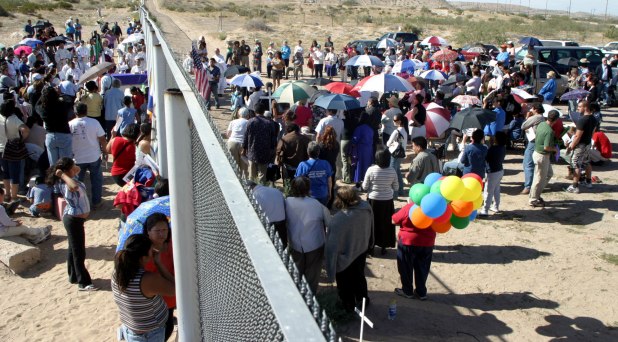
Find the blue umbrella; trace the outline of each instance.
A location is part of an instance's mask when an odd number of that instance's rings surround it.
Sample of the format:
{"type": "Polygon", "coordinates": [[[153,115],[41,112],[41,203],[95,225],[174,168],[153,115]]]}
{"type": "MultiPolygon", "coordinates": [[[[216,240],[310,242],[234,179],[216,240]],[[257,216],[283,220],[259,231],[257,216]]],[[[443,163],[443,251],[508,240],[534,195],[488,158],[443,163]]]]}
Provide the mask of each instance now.
{"type": "Polygon", "coordinates": [[[584,89],[580,88],[581,89],[576,89],[566,93],[561,96],[560,99],[561,101],[576,100],[580,100],[584,98],[588,95],[590,94],[590,92],[584,89]]]}
{"type": "Polygon", "coordinates": [[[540,41],[540,40],[534,37],[524,37],[519,40],[519,43],[529,46],[543,46],[543,45],[540,41]]]}
{"type": "Polygon", "coordinates": [[[413,74],[415,69],[415,63],[409,59],[405,59],[396,63],[395,64],[390,72],[394,74],[399,73],[404,73],[413,74]]]}
{"type": "Polygon", "coordinates": [[[166,196],[157,198],[143,203],[128,216],[126,221],[119,231],[118,243],[116,251],[119,251],[123,249],[125,243],[129,236],[136,234],[142,234],[146,220],[152,213],[161,213],[170,216],[170,205],[169,196],[166,196]]]}
{"type": "Polygon", "coordinates": [[[262,81],[257,77],[252,75],[246,74],[241,74],[233,77],[231,81],[228,83],[241,87],[254,88],[261,87],[264,85],[262,81]]]}
{"type": "Polygon", "coordinates": [[[383,67],[384,63],[377,57],[372,55],[358,55],[349,59],[345,64],[347,66],[361,66],[365,67],[378,66],[383,67]]]}
{"type": "Polygon", "coordinates": [[[359,101],[355,98],[349,95],[341,94],[332,94],[330,95],[324,95],[320,97],[315,101],[314,105],[327,109],[348,110],[356,109],[361,107],[359,101]]]}
{"type": "Polygon", "coordinates": [[[35,45],[40,45],[44,43],[40,40],[32,38],[26,38],[19,42],[18,45],[25,45],[29,46],[33,48],[37,46],[35,45]]]}
{"type": "Polygon", "coordinates": [[[429,80],[439,81],[442,80],[446,80],[445,74],[439,71],[434,69],[422,73],[420,76],[424,79],[429,80]]]}

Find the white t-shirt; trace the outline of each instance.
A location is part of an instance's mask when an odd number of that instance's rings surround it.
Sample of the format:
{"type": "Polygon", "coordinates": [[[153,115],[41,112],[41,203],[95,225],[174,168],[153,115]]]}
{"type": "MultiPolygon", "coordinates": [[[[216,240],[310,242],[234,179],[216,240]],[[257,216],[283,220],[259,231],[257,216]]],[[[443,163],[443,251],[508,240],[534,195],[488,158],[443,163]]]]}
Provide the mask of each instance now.
{"type": "Polygon", "coordinates": [[[239,143],[243,143],[243,140],[246,132],[248,120],[244,118],[240,118],[231,121],[228,126],[227,132],[229,133],[228,139],[235,142],[239,143]]]}
{"type": "Polygon", "coordinates": [[[343,120],[336,117],[330,116],[321,119],[317,125],[315,130],[319,135],[323,134],[327,126],[332,126],[335,131],[337,136],[337,140],[340,141],[341,139],[344,127],[344,123],[343,120]]]}
{"type": "Polygon", "coordinates": [[[294,55],[299,52],[302,54],[304,53],[304,50],[302,46],[298,45],[294,48],[294,55]]]}
{"type": "Polygon", "coordinates": [[[95,119],[87,117],[77,118],[70,121],[69,124],[72,135],[72,147],[76,164],[92,163],[98,160],[102,152],[99,143],[99,137],[105,136],[105,133],[99,122],[95,119]]]}

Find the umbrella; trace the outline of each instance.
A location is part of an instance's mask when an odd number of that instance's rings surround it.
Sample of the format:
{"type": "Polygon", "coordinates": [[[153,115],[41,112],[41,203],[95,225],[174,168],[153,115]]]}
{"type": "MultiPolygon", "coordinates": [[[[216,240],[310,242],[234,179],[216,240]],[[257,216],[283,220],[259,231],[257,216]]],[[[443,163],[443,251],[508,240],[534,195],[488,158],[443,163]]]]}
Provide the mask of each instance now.
{"type": "Polygon", "coordinates": [[[349,59],[345,64],[347,66],[361,66],[365,67],[378,66],[383,67],[384,63],[377,57],[372,55],[358,55],[349,59]]]}
{"type": "Polygon", "coordinates": [[[425,68],[426,64],[426,63],[420,60],[416,59],[411,59],[411,62],[414,63],[415,70],[421,70],[425,68]]]}
{"type": "Polygon", "coordinates": [[[328,95],[332,93],[326,90],[317,90],[307,101],[307,103],[313,104],[318,98],[324,95],[328,95]]]}
{"type": "Polygon", "coordinates": [[[511,93],[515,98],[515,100],[519,103],[529,102],[528,101],[528,100],[537,99],[537,96],[530,94],[524,90],[522,89],[515,88],[511,88],[511,93]]]}
{"type": "Polygon", "coordinates": [[[109,62],[102,62],[91,67],[87,70],[82,75],[79,80],[78,84],[83,84],[91,80],[95,79],[109,70],[114,67],[114,64],[109,62]]]}
{"type": "Polygon", "coordinates": [[[435,70],[428,70],[430,71],[423,72],[420,76],[424,79],[428,80],[432,80],[436,81],[445,80],[446,78],[442,72],[435,70]]]}
{"type": "Polygon", "coordinates": [[[236,75],[239,74],[243,74],[249,71],[250,71],[250,69],[246,67],[237,65],[233,65],[229,67],[228,67],[224,73],[224,77],[227,78],[231,78],[236,75]]]}
{"type": "Polygon", "coordinates": [[[53,26],[49,21],[38,20],[33,26],[33,28],[38,29],[40,29],[53,26]]]}
{"type": "Polygon", "coordinates": [[[567,57],[565,58],[561,58],[556,61],[557,64],[566,65],[564,66],[571,67],[578,67],[579,65],[579,61],[575,58],[571,57],[567,57]]]}
{"type": "Polygon", "coordinates": [[[143,233],[144,223],[149,216],[155,213],[161,213],[170,217],[170,205],[169,196],[164,196],[143,203],[132,212],[127,218],[126,222],[120,230],[119,232],[118,243],[116,251],[119,251],[123,249],[125,243],[129,236],[143,233]]]}
{"type": "Polygon", "coordinates": [[[576,100],[580,100],[584,98],[589,95],[590,92],[582,88],[578,89],[576,89],[568,92],[562,95],[560,98],[561,101],[576,100]]]}
{"type": "Polygon", "coordinates": [[[458,55],[456,51],[445,49],[447,50],[441,50],[434,53],[431,58],[436,61],[441,62],[448,62],[456,60],[458,57],[458,55]]]}
{"type": "Polygon", "coordinates": [[[377,43],[376,48],[379,49],[383,49],[394,48],[396,47],[398,43],[394,39],[388,38],[384,38],[377,43]]]}
{"type": "Polygon", "coordinates": [[[451,100],[451,102],[462,105],[473,105],[480,104],[481,102],[479,98],[475,96],[467,95],[459,95],[457,96],[451,100]]]}
{"type": "Polygon", "coordinates": [[[129,44],[137,43],[141,40],[146,38],[145,37],[143,34],[139,33],[135,33],[130,35],[120,43],[124,45],[129,44]]]}
{"type": "Polygon", "coordinates": [[[448,45],[448,42],[443,38],[436,36],[432,36],[425,38],[421,43],[421,45],[444,46],[448,45]]]}
{"type": "Polygon", "coordinates": [[[33,48],[37,45],[40,45],[44,43],[40,40],[32,38],[26,38],[24,39],[17,44],[20,45],[25,45],[29,46],[33,48]]]}
{"type": "Polygon", "coordinates": [[[347,83],[341,82],[332,82],[323,87],[327,90],[335,94],[344,94],[349,95],[355,97],[360,97],[360,95],[357,90],[353,90],[353,86],[347,83]]]}
{"type": "Polygon", "coordinates": [[[14,52],[16,56],[20,56],[23,53],[27,55],[28,55],[32,52],[32,48],[26,45],[22,46],[20,46],[14,49],[14,52]]]}
{"type": "Polygon", "coordinates": [[[264,85],[262,81],[258,78],[252,75],[246,74],[241,74],[233,77],[231,81],[229,82],[231,85],[235,85],[241,87],[254,88],[261,87],[264,85]]]}
{"type": "Polygon", "coordinates": [[[306,83],[301,81],[291,81],[293,82],[286,83],[277,88],[275,92],[272,95],[272,97],[276,98],[278,102],[283,103],[295,103],[300,100],[309,98],[317,91],[306,83]]]}
{"type": "Polygon", "coordinates": [[[554,107],[550,105],[546,104],[542,104],[544,111],[543,116],[546,117],[548,116],[549,111],[554,110],[555,110],[559,113],[559,117],[562,118],[564,115],[561,111],[554,107]]]}
{"type": "Polygon", "coordinates": [[[537,38],[533,37],[522,37],[519,41],[520,44],[531,46],[543,46],[543,44],[537,38]]]}
{"type": "Polygon", "coordinates": [[[57,36],[47,40],[44,44],[47,46],[57,46],[61,44],[66,44],[68,39],[63,36],[57,36]]]}
{"type": "Polygon", "coordinates": [[[315,79],[306,80],[305,82],[310,85],[320,86],[324,86],[328,84],[333,82],[333,81],[323,78],[313,78],[315,79]]]}
{"type": "Polygon", "coordinates": [[[374,91],[382,93],[393,92],[405,92],[409,91],[413,89],[410,83],[406,80],[398,76],[394,75],[386,74],[382,73],[377,75],[372,76],[367,80],[364,83],[360,88],[360,91],[374,91]]]}
{"type": "Polygon", "coordinates": [[[449,128],[451,116],[450,111],[439,105],[433,102],[424,105],[426,108],[426,119],[425,124],[427,137],[439,137],[449,128]]]}
{"type": "Polygon", "coordinates": [[[464,75],[460,74],[455,74],[457,75],[452,75],[442,84],[445,86],[451,85],[456,83],[459,82],[464,82],[468,80],[468,77],[464,75]]]}
{"type": "Polygon", "coordinates": [[[457,113],[453,118],[451,122],[450,127],[458,130],[463,131],[470,128],[482,129],[487,124],[496,120],[496,113],[490,110],[479,108],[481,107],[469,107],[457,113]]]}
{"type": "Polygon", "coordinates": [[[482,54],[486,53],[486,49],[484,47],[480,46],[475,46],[477,47],[472,47],[467,50],[467,52],[472,53],[477,53],[482,54]]]}
{"type": "Polygon", "coordinates": [[[406,59],[395,63],[391,71],[392,74],[402,73],[405,73],[412,74],[416,68],[415,63],[408,59],[406,59]]]}
{"type": "Polygon", "coordinates": [[[333,94],[329,95],[325,95],[320,97],[315,101],[314,105],[327,109],[350,110],[360,108],[360,102],[355,98],[349,95],[341,94],[333,94]]]}

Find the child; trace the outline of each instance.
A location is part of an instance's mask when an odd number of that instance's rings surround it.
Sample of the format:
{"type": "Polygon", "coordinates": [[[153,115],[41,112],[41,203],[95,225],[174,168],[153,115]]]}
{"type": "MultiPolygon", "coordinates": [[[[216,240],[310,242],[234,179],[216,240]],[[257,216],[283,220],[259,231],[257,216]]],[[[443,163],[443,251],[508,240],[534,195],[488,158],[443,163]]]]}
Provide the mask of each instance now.
{"type": "Polygon", "coordinates": [[[31,187],[28,193],[27,197],[33,203],[29,208],[31,214],[35,217],[39,217],[41,212],[49,212],[51,209],[51,199],[52,193],[51,189],[45,182],[44,177],[40,176],[35,179],[35,186],[31,187]]]}
{"type": "Polygon", "coordinates": [[[494,144],[488,150],[486,158],[486,166],[487,176],[483,194],[484,203],[479,212],[479,216],[487,216],[489,210],[496,213],[499,213],[500,197],[500,183],[504,173],[503,164],[505,157],[506,151],[505,147],[507,142],[507,135],[502,131],[497,131],[494,137],[494,144]]]}
{"type": "Polygon", "coordinates": [[[465,147],[462,155],[460,161],[463,165],[463,174],[474,173],[483,179],[485,176],[485,161],[487,154],[487,147],[483,143],[484,133],[482,129],[477,129],[472,134],[472,143],[466,146],[465,147]]]}
{"type": "Polygon", "coordinates": [[[125,96],[123,100],[125,107],[119,110],[117,114],[117,122],[116,126],[114,130],[118,133],[122,133],[125,127],[130,124],[135,123],[135,117],[137,110],[131,107],[132,103],[132,98],[129,96],[125,96]]]}
{"type": "Polygon", "coordinates": [[[92,283],[90,275],[85,266],[85,256],[86,258],[84,224],[90,212],[90,206],[85,185],[76,178],[80,171],[80,169],[71,158],[63,157],[56,162],[50,169],[47,179],[47,184],[57,186],[65,199],[67,205],[64,211],[62,220],[66,230],[69,244],[67,263],[68,267],[69,281],[73,284],[78,284],[78,291],[96,291],[98,290],[92,283]]]}
{"type": "MultiPolygon", "coordinates": [[[[21,235],[33,244],[39,244],[51,236],[51,226],[47,226],[43,228],[33,228],[23,225],[21,221],[17,220],[11,220],[8,216],[4,207],[0,205],[0,238],[21,235]]],[[[0,187],[0,202],[4,202],[4,190],[0,187]]]]}

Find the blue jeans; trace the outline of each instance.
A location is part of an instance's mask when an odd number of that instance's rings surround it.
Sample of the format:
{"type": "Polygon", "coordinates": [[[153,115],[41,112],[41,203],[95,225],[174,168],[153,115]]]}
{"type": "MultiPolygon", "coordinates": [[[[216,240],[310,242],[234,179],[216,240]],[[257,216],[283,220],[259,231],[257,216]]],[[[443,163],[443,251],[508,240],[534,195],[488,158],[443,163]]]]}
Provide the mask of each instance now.
{"type": "Polygon", "coordinates": [[[399,195],[403,195],[404,193],[404,186],[403,179],[400,166],[401,164],[402,158],[397,158],[391,157],[390,162],[390,167],[394,168],[395,171],[397,175],[397,177],[399,184],[399,195]]]}
{"type": "Polygon", "coordinates": [[[73,158],[72,143],[72,134],[68,133],[58,133],[52,132],[46,134],[46,138],[45,143],[49,160],[50,165],[52,166],[60,159],[64,157],[73,158]]]}
{"type": "Polygon", "coordinates": [[[427,292],[426,283],[429,273],[432,259],[433,247],[423,247],[419,246],[403,245],[401,240],[398,241],[397,256],[397,266],[401,280],[403,292],[408,295],[412,295],[415,286],[418,296],[426,296],[427,292]]]}
{"type": "Polygon", "coordinates": [[[87,163],[77,164],[80,168],[80,172],[78,176],[79,181],[83,182],[86,175],[86,171],[90,171],[90,178],[92,198],[91,203],[94,205],[101,203],[102,193],[103,177],[101,169],[101,160],[100,158],[96,161],[91,163],[87,163]]]}
{"type": "Polygon", "coordinates": [[[165,342],[165,325],[163,325],[146,333],[138,334],[134,332],[124,325],[118,328],[118,341],[137,342],[165,342]]]}
{"type": "Polygon", "coordinates": [[[524,177],[524,188],[529,189],[531,188],[533,179],[534,171],[534,162],[532,157],[535,147],[535,142],[529,142],[525,150],[524,155],[523,161],[524,177]]]}
{"type": "MultiPolygon", "coordinates": [[[[3,180],[10,179],[10,184],[21,184],[23,180],[25,163],[25,160],[13,161],[6,160],[4,159],[0,159],[0,163],[2,167],[2,172],[3,180]]],[[[14,196],[18,194],[12,194],[14,196]]]]}

